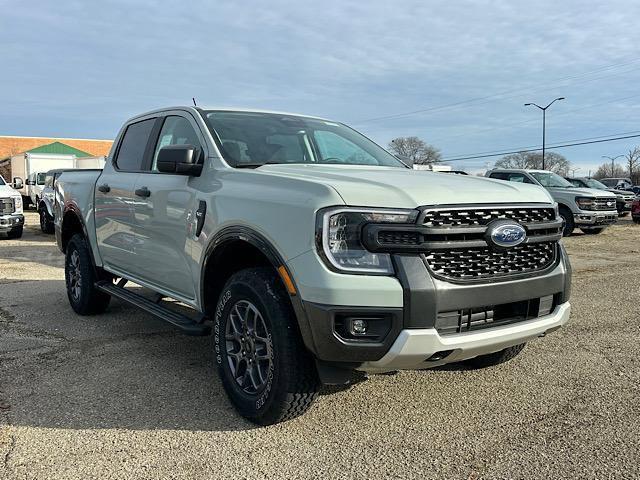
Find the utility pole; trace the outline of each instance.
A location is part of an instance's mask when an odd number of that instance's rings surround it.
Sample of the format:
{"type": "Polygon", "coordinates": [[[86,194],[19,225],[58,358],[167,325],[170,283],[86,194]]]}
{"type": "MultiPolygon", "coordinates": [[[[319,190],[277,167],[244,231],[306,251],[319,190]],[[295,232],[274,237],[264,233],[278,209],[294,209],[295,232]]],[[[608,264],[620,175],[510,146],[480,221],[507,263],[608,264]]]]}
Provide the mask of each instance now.
{"type": "Polygon", "coordinates": [[[534,103],[527,103],[523,106],[534,106],[542,110],[543,114],[543,123],[542,144],[542,170],[545,170],[545,158],[546,136],[546,111],[551,105],[557,101],[566,99],[564,97],[558,97],[549,103],[546,107],[542,107],[534,103]]]}
{"type": "Polygon", "coordinates": [[[624,155],[619,155],[615,157],[612,157],[604,155],[603,154],[602,158],[606,158],[610,160],[611,160],[611,177],[615,177],[615,160],[619,158],[624,157],[624,155]]]}

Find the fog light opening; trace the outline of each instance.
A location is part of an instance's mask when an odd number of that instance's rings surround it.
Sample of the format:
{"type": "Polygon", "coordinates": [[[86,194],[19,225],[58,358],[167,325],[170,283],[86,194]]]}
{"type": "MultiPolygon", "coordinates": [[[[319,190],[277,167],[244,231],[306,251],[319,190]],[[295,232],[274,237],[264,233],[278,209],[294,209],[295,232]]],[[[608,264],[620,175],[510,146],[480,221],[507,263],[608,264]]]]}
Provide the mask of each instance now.
{"type": "Polygon", "coordinates": [[[368,323],[366,319],[358,318],[351,318],[349,324],[349,330],[350,334],[356,336],[360,336],[367,335],[368,327],[368,323]]]}

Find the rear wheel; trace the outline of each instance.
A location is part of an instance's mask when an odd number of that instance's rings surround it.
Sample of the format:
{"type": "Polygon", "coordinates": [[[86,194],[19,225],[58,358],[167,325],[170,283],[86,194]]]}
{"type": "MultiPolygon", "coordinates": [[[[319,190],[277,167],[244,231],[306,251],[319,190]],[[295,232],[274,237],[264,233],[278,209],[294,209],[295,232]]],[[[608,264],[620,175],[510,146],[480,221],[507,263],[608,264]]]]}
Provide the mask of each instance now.
{"type": "Polygon", "coordinates": [[[319,386],[316,369],[312,357],[304,347],[290,302],[280,280],[272,270],[267,268],[251,268],[236,273],[229,279],[220,296],[215,315],[215,349],[219,372],[224,387],[231,401],[239,413],[250,421],[262,425],[268,425],[291,419],[303,414],[317,397],[319,386]]]}
{"type": "Polygon", "coordinates": [[[596,228],[594,229],[582,229],[582,232],[586,234],[599,234],[605,229],[603,228],[596,228]]]}
{"type": "Polygon", "coordinates": [[[109,275],[95,269],[92,262],[89,248],[82,234],[74,234],[66,248],[65,267],[65,277],[68,299],[74,311],[81,315],[90,315],[104,312],[108,306],[111,297],[107,294],[98,290],[95,286],[96,281],[109,278],[109,275]]]}
{"type": "Polygon", "coordinates": [[[563,236],[570,236],[573,232],[575,225],[572,212],[568,208],[564,207],[560,207],[559,213],[564,222],[563,236]]]}
{"type": "Polygon", "coordinates": [[[500,364],[510,360],[519,354],[524,348],[526,343],[521,344],[506,348],[500,351],[485,355],[483,355],[464,361],[464,364],[472,368],[483,368],[500,364]]]}

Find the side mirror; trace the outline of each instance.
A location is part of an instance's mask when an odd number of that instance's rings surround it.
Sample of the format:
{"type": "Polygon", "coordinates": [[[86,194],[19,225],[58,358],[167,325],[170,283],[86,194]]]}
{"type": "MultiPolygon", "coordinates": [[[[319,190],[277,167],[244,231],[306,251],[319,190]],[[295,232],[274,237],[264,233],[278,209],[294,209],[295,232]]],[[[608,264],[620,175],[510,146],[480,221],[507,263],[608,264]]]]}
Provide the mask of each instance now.
{"type": "Polygon", "coordinates": [[[13,180],[13,188],[15,189],[19,189],[23,188],[23,182],[22,178],[18,177],[14,177],[13,180]]]}
{"type": "Polygon", "coordinates": [[[30,185],[35,185],[35,181],[29,179],[26,181],[26,185],[32,186],[30,185]]]}
{"type": "Polygon", "coordinates": [[[413,168],[414,162],[410,157],[402,155],[397,154],[396,157],[396,158],[406,165],[407,167],[412,168],[413,168]]]}
{"type": "Polygon", "coordinates": [[[157,160],[157,168],[160,172],[194,176],[200,176],[203,166],[200,161],[201,153],[200,148],[190,145],[168,145],[160,149],[157,160]]]}

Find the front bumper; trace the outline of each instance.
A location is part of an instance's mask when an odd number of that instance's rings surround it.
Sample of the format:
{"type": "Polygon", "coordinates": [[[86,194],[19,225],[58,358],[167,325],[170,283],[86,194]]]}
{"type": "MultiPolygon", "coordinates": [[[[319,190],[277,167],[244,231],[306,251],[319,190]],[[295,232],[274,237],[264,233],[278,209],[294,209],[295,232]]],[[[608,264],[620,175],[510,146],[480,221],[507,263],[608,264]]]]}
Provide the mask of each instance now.
{"type": "Polygon", "coordinates": [[[582,228],[600,228],[617,222],[618,218],[618,210],[613,210],[611,211],[597,211],[593,212],[589,211],[582,211],[579,213],[574,214],[574,222],[577,227],[582,228]]]}
{"type": "Polygon", "coordinates": [[[555,330],[566,324],[569,319],[571,307],[568,301],[557,306],[551,314],[534,319],[513,324],[453,335],[441,336],[435,328],[421,329],[406,329],[401,331],[398,337],[389,350],[380,360],[367,362],[359,366],[358,370],[370,372],[380,372],[404,369],[423,369],[435,367],[447,363],[460,361],[498,351],[508,347],[523,343],[555,330]],[[440,352],[450,352],[442,359],[433,361],[429,359],[440,352]]]}
{"type": "Polygon", "coordinates": [[[6,215],[0,215],[0,232],[5,232],[10,231],[16,228],[18,228],[24,225],[24,214],[8,214],[6,215]]]}
{"type": "MultiPolygon", "coordinates": [[[[351,368],[369,370],[391,370],[399,368],[426,368],[504,348],[505,342],[533,338],[554,328],[547,313],[529,315],[529,304],[535,312],[543,297],[553,298],[553,313],[562,305],[568,319],[568,301],[570,294],[571,268],[565,251],[560,245],[558,262],[547,271],[521,277],[478,283],[453,283],[432,277],[421,257],[413,255],[393,255],[397,276],[393,281],[400,287],[401,301],[388,302],[379,290],[377,301],[367,293],[362,301],[356,290],[350,289],[349,303],[318,301],[306,295],[316,293],[305,285],[296,303],[296,310],[305,344],[318,360],[351,368]],[[454,334],[448,332],[450,315],[465,315],[471,310],[475,312],[485,307],[495,313],[495,324],[454,334]],[[345,326],[354,318],[361,318],[376,326],[378,335],[371,339],[345,335],[345,326]],[[426,359],[438,351],[455,349],[441,346],[463,338],[482,338],[481,344],[471,343],[438,362],[425,363],[426,359]],[[408,361],[404,367],[403,353],[397,363],[395,359],[404,348],[405,342],[412,353],[419,349],[420,362],[408,361]],[[490,333],[494,331],[519,332],[502,337],[490,333]],[[525,310],[516,311],[524,305],[525,310]]],[[[361,285],[367,276],[342,275],[346,284],[361,285]]],[[[558,326],[567,322],[564,317],[558,326]]],[[[396,296],[387,294],[387,300],[396,296]]]]}

